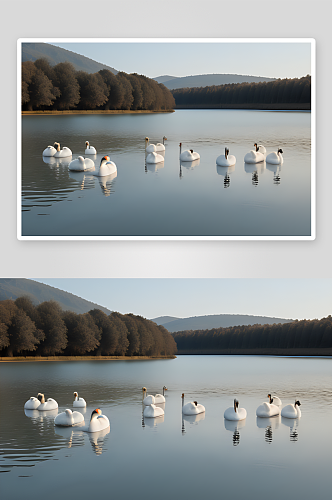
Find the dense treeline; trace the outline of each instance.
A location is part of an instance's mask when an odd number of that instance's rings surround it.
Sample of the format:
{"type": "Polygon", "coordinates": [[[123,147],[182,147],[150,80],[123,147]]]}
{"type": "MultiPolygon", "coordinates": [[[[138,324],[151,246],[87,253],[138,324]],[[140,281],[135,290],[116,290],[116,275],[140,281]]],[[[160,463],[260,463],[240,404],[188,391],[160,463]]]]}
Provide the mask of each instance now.
{"type": "Polygon", "coordinates": [[[0,301],[0,356],[53,356],[57,355],[72,356],[92,355],[101,356],[169,356],[174,354],[176,350],[176,344],[172,336],[164,327],[142,317],[131,314],[122,314],[115,312],[108,315],[97,308],[83,314],[78,314],[68,311],[63,311],[56,301],[47,301],[35,306],[28,297],[20,297],[14,301],[10,300],[0,301]]]}
{"type": "Polygon", "coordinates": [[[68,62],[60,63],[52,67],[47,60],[42,58],[35,61],[26,61],[22,63],[22,110],[30,111],[37,110],[68,110],[72,109],[85,110],[172,110],[176,104],[171,92],[163,84],[159,84],[154,80],[142,75],[120,72],[116,75],[105,69],[93,74],[75,70],[73,65],[68,62]]]}
{"type": "Polygon", "coordinates": [[[311,77],[308,75],[302,78],[286,79],[280,79],[270,82],[229,84],[214,86],[176,89],[172,91],[177,106],[204,106],[211,107],[225,105],[254,104],[284,104],[291,103],[302,104],[311,102],[311,77]]]}
{"type": "Polygon", "coordinates": [[[179,351],[184,350],[227,350],[260,349],[295,349],[306,348],[317,349],[332,348],[332,316],[322,319],[296,321],[289,323],[268,325],[270,324],[260,325],[240,326],[207,330],[187,331],[175,332],[173,336],[179,351]]]}

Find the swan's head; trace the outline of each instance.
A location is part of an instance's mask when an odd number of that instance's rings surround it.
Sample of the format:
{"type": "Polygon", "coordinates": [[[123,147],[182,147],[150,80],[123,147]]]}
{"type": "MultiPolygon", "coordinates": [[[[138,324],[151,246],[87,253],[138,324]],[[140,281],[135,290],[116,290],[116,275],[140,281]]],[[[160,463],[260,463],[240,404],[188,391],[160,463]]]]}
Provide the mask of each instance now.
{"type": "Polygon", "coordinates": [[[109,156],[105,156],[101,159],[100,166],[102,165],[102,163],[110,161],[110,160],[109,156]]]}
{"type": "Polygon", "coordinates": [[[65,412],[68,416],[71,416],[72,415],[72,411],[70,409],[66,409],[65,412]]]}
{"type": "Polygon", "coordinates": [[[149,142],[149,138],[147,137],[145,137],[145,143],[147,144],[149,142]]]}
{"type": "Polygon", "coordinates": [[[53,146],[58,150],[56,151],[60,151],[60,143],[54,142],[54,145],[53,146]]]}
{"type": "Polygon", "coordinates": [[[182,393],[181,398],[184,399],[184,393],[182,393]]]}
{"type": "Polygon", "coordinates": [[[182,144],[180,141],[179,146],[181,149],[182,144]]]}
{"type": "Polygon", "coordinates": [[[147,390],[146,387],[143,387],[142,390],[144,394],[147,390]]]}
{"type": "Polygon", "coordinates": [[[85,141],[85,145],[87,149],[89,146],[89,141],[85,141]]]}
{"type": "Polygon", "coordinates": [[[166,386],[163,386],[164,391],[165,390],[168,390],[166,386]]]}
{"type": "Polygon", "coordinates": [[[272,404],[273,400],[272,396],[270,395],[272,394],[268,394],[267,398],[268,397],[270,401],[270,404],[272,404]]]}
{"type": "Polygon", "coordinates": [[[193,402],[196,407],[197,405],[197,401],[195,401],[193,402]]]}
{"type": "Polygon", "coordinates": [[[45,399],[44,394],[40,393],[38,393],[37,398],[42,404],[45,403],[45,399]]]}
{"type": "Polygon", "coordinates": [[[239,401],[235,399],[234,400],[234,411],[237,412],[237,409],[239,405],[239,401]]]}
{"type": "Polygon", "coordinates": [[[78,399],[78,393],[76,392],[73,393],[75,398],[76,396],[78,399]]]}
{"type": "Polygon", "coordinates": [[[165,136],[163,136],[163,140],[167,140],[167,137],[165,136]]]}
{"type": "Polygon", "coordinates": [[[256,152],[260,149],[259,148],[257,144],[257,143],[254,144],[256,152]]]}
{"type": "Polygon", "coordinates": [[[294,406],[301,406],[301,404],[299,400],[296,400],[294,406]]]}
{"type": "Polygon", "coordinates": [[[193,153],[193,151],[194,150],[190,149],[190,152],[193,153]]]}
{"type": "Polygon", "coordinates": [[[283,151],[280,147],[280,149],[278,149],[278,154],[281,153],[282,155],[283,151]]]}
{"type": "Polygon", "coordinates": [[[95,418],[101,415],[102,413],[103,412],[99,409],[96,409],[92,412],[91,417],[91,421],[93,417],[94,418],[95,418]]]}

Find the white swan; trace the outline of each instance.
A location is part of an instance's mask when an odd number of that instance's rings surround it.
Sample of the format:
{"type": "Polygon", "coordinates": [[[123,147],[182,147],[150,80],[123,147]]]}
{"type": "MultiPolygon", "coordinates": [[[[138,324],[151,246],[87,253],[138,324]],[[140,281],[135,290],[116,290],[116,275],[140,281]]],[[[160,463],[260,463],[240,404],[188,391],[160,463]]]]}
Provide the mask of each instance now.
{"type": "Polygon", "coordinates": [[[268,155],[267,154],[266,161],[267,163],[274,164],[282,164],[283,162],[283,155],[282,157],[283,150],[279,148],[277,152],[273,152],[268,155]]]}
{"type": "Polygon", "coordinates": [[[282,417],[291,418],[300,418],[301,416],[301,411],[299,407],[301,405],[300,401],[296,400],[294,404],[291,404],[287,405],[282,409],[281,414],[282,417]]]}
{"type": "Polygon", "coordinates": [[[57,150],[52,146],[49,145],[43,152],[43,156],[52,157],[54,156],[57,150]]]}
{"type": "Polygon", "coordinates": [[[60,143],[56,143],[55,141],[54,146],[56,147],[56,151],[54,155],[54,157],[58,158],[72,156],[72,152],[68,147],[64,147],[61,151],[60,147],[60,143]]]}
{"type": "Polygon", "coordinates": [[[143,416],[145,417],[152,418],[159,417],[164,415],[164,410],[161,408],[152,404],[150,405],[145,407],[143,412],[143,416]]]}
{"type": "Polygon", "coordinates": [[[152,152],[148,154],[146,158],[146,163],[153,164],[164,162],[164,157],[161,155],[155,152],[152,152]]]}
{"type": "Polygon", "coordinates": [[[81,397],[79,397],[77,392],[74,392],[75,399],[73,403],[73,407],[86,407],[86,401],[81,397]]]}
{"type": "Polygon", "coordinates": [[[105,429],[110,426],[109,420],[107,416],[103,415],[102,416],[102,411],[99,409],[97,409],[92,412],[90,421],[89,425],[81,429],[87,432],[97,432],[102,430],[105,429]]]}
{"type": "Polygon", "coordinates": [[[275,416],[280,415],[280,408],[276,405],[265,402],[257,408],[256,412],[256,416],[265,418],[267,417],[271,417],[275,416]]]}
{"type": "Polygon", "coordinates": [[[71,161],[68,167],[70,171],[83,171],[87,170],[92,171],[90,170],[95,170],[95,165],[93,161],[93,160],[80,156],[76,159],[71,161]]]}
{"type": "Polygon", "coordinates": [[[92,146],[89,145],[89,141],[85,141],[85,147],[86,145],[85,154],[89,154],[93,155],[97,154],[97,153],[96,149],[92,146]]]}
{"type": "Polygon", "coordinates": [[[66,409],[65,411],[57,415],[54,420],[54,425],[61,426],[66,426],[66,427],[81,423],[85,420],[82,414],[76,411],[72,412],[70,409],[66,409]]]}
{"type": "Polygon", "coordinates": [[[271,404],[273,403],[274,405],[281,406],[282,404],[282,402],[279,397],[275,396],[272,397],[271,394],[268,394],[269,402],[271,404]]]}
{"type": "Polygon", "coordinates": [[[40,393],[38,393],[38,400],[40,401],[40,405],[37,407],[38,411],[41,411],[45,410],[46,411],[53,410],[58,408],[58,404],[54,399],[50,398],[46,399],[48,400],[46,402],[45,399],[44,394],[40,393]]]}
{"type": "Polygon", "coordinates": [[[117,168],[115,163],[110,160],[109,156],[104,156],[101,160],[99,171],[98,171],[93,175],[100,176],[107,176],[116,172],[117,172],[117,168]]]}
{"type": "Polygon", "coordinates": [[[239,403],[235,398],[233,407],[230,407],[225,410],[224,414],[224,418],[227,420],[238,421],[243,420],[245,419],[247,415],[247,411],[243,408],[238,408],[239,404],[239,403]]]}
{"type": "Polygon", "coordinates": [[[145,139],[145,147],[146,153],[150,153],[155,152],[165,151],[165,147],[164,143],[167,139],[164,135],[163,139],[163,143],[151,144],[149,144],[149,139],[147,136],[145,139]]]}
{"type": "Polygon", "coordinates": [[[182,394],[182,413],[185,415],[194,415],[205,412],[205,407],[202,405],[197,403],[197,401],[190,402],[185,405],[184,404],[184,394],[182,394]]]}
{"type": "Polygon", "coordinates": [[[232,155],[229,155],[229,149],[225,148],[225,154],[217,157],[216,162],[218,166],[227,167],[234,165],[235,165],[236,161],[236,157],[232,155]]]}
{"type": "Polygon", "coordinates": [[[143,395],[143,403],[147,406],[151,405],[152,404],[156,404],[165,403],[166,399],[165,398],[165,390],[168,390],[164,385],[163,390],[163,394],[156,394],[155,396],[151,395],[146,395],[147,390],[144,386],[142,389],[143,395]]]}
{"type": "Polygon", "coordinates": [[[30,397],[30,398],[24,405],[24,409],[29,410],[33,410],[38,409],[41,403],[40,400],[35,397],[30,397]]]}
{"type": "Polygon", "coordinates": [[[245,163],[257,163],[261,162],[265,160],[266,152],[266,150],[264,146],[260,145],[258,146],[256,142],[254,145],[255,146],[255,150],[251,150],[250,152],[245,155],[244,160],[245,163]]]}
{"type": "Polygon", "coordinates": [[[195,152],[191,149],[192,150],[186,150],[181,153],[182,143],[179,144],[180,150],[180,160],[183,161],[193,161],[199,159],[200,159],[200,157],[199,153],[195,152]]]}

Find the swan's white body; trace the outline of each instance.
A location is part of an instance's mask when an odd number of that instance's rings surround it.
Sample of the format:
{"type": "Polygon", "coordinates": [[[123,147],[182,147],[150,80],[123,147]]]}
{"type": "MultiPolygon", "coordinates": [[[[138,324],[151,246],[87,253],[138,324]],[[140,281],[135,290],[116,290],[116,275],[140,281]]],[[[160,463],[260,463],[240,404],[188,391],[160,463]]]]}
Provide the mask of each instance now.
{"type": "Polygon", "coordinates": [[[244,160],[245,163],[257,163],[265,161],[266,154],[266,150],[264,146],[260,145],[258,147],[255,143],[256,149],[257,150],[252,150],[248,153],[245,155],[244,160]]]}
{"type": "Polygon", "coordinates": [[[57,146],[56,151],[54,155],[55,158],[60,158],[72,156],[72,152],[68,147],[64,147],[61,151],[60,146],[60,144],[58,143],[54,143],[54,146],[57,146]]]}
{"type": "Polygon", "coordinates": [[[96,155],[97,153],[96,149],[92,146],[90,146],[88,141],[86,141],[85,144],[86,148],[85,150],[85,154],[87,154],[96,155]]]}
{"type": "Polygon", "coordinates": [[[257,408],[256,413],[257,417],[265,417],[263,418],[270,417],[280,415],[280,408],[276,405],[265,402],[257,408]]]}
{"type": "Polygon", "coordinates": [[[33,410],[38,409],[41,403],[36,397],[30,397],[30,399],[25,403],[24,408],[24,409],[29,410],[33,410]]]}
{"type": "Polygon", "coordinates": [[[199,153],[192,151],[188,150],[184,150],[180,155],[180,160],[185,162],[188,161],[188,162],[200,159],[200,157],[199,153]]]}
{"type": "Polygon", "coordinates": [[[146,163],[148,163],[152,164],[164,162],[164,157],[161,155],[155,152],[152,152],[148,154],[146,158],[146,163]]]}
{"type": "Polygon", "coordinates": [[[144,417],[152,418],[159,417],[164,415],[164,410],[161,408],[152,404],[150,405],[145,407],[143,413],[144,417]]]}
{"type": "Polygon", "coordinates": [[[89,425],[81,429],[87,432],[97,432],[106,429],[110,426],[109,420],[107,416],[103,415],[100,409],[95,409],[92,413],[89,425]]]}
{"type": "Polygon", "coordinates": [[[236,161],[236,157],[232,155],[229,155],[229,151],[226,147],[225,150],[225,154],[218,156],[216,160],[216,163],[218,166],[227,167],[234,165],[235,165],[236,161]]]}
{"type": "Polygon", "coordinates": [[[243,420],[247,417],[247,413],[246,409],[237,407],[235,412],[235,405],[231,407],[227,408],[224,413],[224,417],[226,420],[237,421],[243,420]]]}
{"type": "Polygon", "coordinates": [[[61,426],[72,426],[76,424],[82,423],[84,420],[84,418],[82,414],[76,411],[72,412],[70,409],[66,409],[65,411],[57,415],[54,420],[54,425],[61,426]]]}
{"type": "Polygon", "coordinates": [[[79,397],[77,392],[74,392],[75,399],[73,403],[73,407],[86,407],[86,401],[81,397],[79,397]]]}
{"type": "Polygon", "coordinates": [[[101,160],[100,166],[99,169],[94,175],[99,176],[107,176],[116,172],[117,172],[117,168],[115,163],[111,161],[109,157],[108,156],[104,156],[101,160]]]}
{"type": "Polygon", "coordinates": [[[56,151],[56,149],[52,146],[49,145],[43,152],[43,156],[52,157],[55,155],[56,151]]]}
{"type": "Polygon", "coordinates": [[[68,168],[72,171],[83,171],[87,170],[92,171],[90,170],[95,170],[95,165],[93,161],[91,159],[82,157],[83,156],[80,156],[76,159],[71,161],[68,168]]]}
{"type": "Polygon", "coordinates": [[[282,164],[283,162],[283,157],[281,153],[279,152],[273,152],[266,156],[266,162],[272,164],[282,164]]]}
{"type": "Polygon", "coordinates": [[[167,402],[166,401],[165,397],[161,394],[156,394],[154,398],[155,400],[155,404],[159,404],[167,402]]]}
{"type": "Polygon", "coordinates": [[[301,416],[301,411],[298,405],[294,404],[289,404],[284,407],[281,412],[281,416],[286,418],[293,419],[300,418],[301,416]]]}
{"type": "Polygon", "coordinates": [[[195,404],[194,402],[190,402],[185,405],[184,405],[182,409],[182,413],[185,415],[194,415],[205,412],[205,408],[204,406],[200,404],[195,404]]]}
{"type": "Polygon", "coordinates": [[[37,407],[38,411],[46,411],[53,410],[58,408],[58,404],[54,399],[50,398],[48,398],[46,402],[40,404],[38,408],[37,407]]]}
{"type": "Polygon", "coordinates": [[[142,388],[143,394],[143,401],[144,405],[149,406],[151,405],[165,403],[166,401],[164,394],[167,389],[164,385],[163,390],[163,394],[156,394],[155,396],[151,395],[146,395],[147,390],[146,389],[145,387],[142,388]]]}

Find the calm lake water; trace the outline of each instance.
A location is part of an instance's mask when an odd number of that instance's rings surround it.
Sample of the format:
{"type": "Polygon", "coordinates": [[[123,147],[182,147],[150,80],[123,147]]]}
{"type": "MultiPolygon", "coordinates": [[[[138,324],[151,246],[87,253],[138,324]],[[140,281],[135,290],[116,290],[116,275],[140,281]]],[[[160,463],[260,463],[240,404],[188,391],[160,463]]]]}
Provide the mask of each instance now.
{"type": "Polygon", "coordinates": [[[51,500],[63,497],[85,499],[104,497],[145,499],[148,494],[163,499],[193,497],[206,498],[260,498],[278,499],[282,496],[310,500],[317,497],[329,498],[331,490],[331,459],[332,437],[328,427],[332,416],[332,359],[250,357],[242,356],[179,356],[176,360],[0,363],[1,387],[1,444],[0,463],[2,496],[7,500],[32,499],[41,494],[51,500]],[[40,391],[57,400],[60,412],[72,407],[73,393],[76,389],[88,402],[84,420],[89,421],[92,410],[99,407],[110,420],[110,430],[105,433],[88,435],[77,428],[55,428],[53,422],[56,412],[33,412],[27,415],[23,408],[26,399],[40,391]],[[302,418],[295,421],[278,417],[270,419],[256,419],[255,410],[266,398],[269,392],[279,396],[284,405],[294,402],[295,397],[301,400],[302,418]],[[164,417],[159,419],[142,419],[142,387],[146,386],[150,395],[162,391],[163,384],[168,387],[164,417]],[[234,397],[238,397],[241,407],[247,408],[247,419],[237,426],[224,422],[223,411],[232,404],[234,397]],[[185,401],[196,400],[207,408],[203,418],[181,417],[181,392],[185,392],[185,401]]]}
{"type": "Polygon", "coordinates": [[[168,114],[110,115],[27,116],[22,118],[22,236],[29,236],[205,236],[311,236],[311,113],[297,112],[230,110],[180,110],[168,114]],[[84,154],[86,139],[97,149],[94,165],[99,166],[101,158],[107,154],[117,164],[117,176],[113,178],[98,178],[88,173],[75,173],[68,170],[69,159],[45,161],[41,152],[56,141],[72,150],[74,159],[84,154]],[[244,164],[244,155],[252,149],[255,142],[265,145],[268,153],[282,147],[285,161],[281,167],[263,163],[255,165],[244,164]],[[163,135],[167,137],[165,159],[162,164],[148,166],[145,162],[145,136],[153,143],[162,142],[163,135]],[[216,167],[216,158],[224,153],[225,145],[237,159],[235,167],[216,167]],[[192,148],[201,155],[197,163],[179,162],[179,145],[181,141],[183,150],[192,148]]]}

